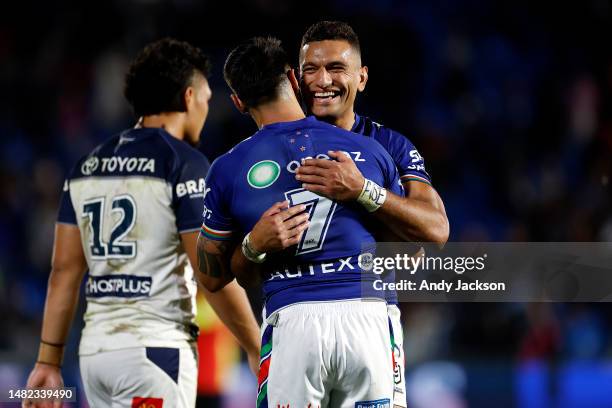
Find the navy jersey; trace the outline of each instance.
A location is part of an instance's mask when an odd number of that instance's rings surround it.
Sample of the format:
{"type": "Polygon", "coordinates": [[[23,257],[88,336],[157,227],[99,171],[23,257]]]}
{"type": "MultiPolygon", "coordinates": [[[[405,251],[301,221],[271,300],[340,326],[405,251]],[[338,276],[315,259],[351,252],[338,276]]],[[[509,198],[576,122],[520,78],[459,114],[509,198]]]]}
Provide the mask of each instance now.
{"type": "Polygon", "coordinates": [[[207,188],[202,233],[209,238],[219,240],[240,239],[251,230],[264,212],[276,202],[288,200],[291,206],[305,204],[310,216],[310,224],[298,246],[278,254],[270,254],[270,259],[265,263],[264,290],[267,314],[281,307],[297,302],[345,299],[362,297],[360,282],[362,275],[357,263],[357,257],[364,247],[375,243],[374,235],[365,227],[365,220],[372,216],[358,203],[339,203],[305,190],[295,178],[295,172],[304,158],[328,158],[327,153],[331,150],[339,150],[350,156],[365,177],[397,194],[402,194],[398,173],[392,159],[380,144],[368,138],[357,138],[350,132],[309,117],[295,122],[283,122],[265,126],[251,137],[240,143],[213,163],[206,181],[207,188]]]}
{"type": "Polygon", "coordinates": [[[84,354],[111,349],[140,346],[155,346],[172,347],[193,337],[196,286],[193,273],[180,240],[180,233],[199,230],[206,175],[210,164],[201,153],[159,128],[128,129],[103,143],[78,162],[67,179],[61,201],[58,222],[77,225],[80,230],[82,243],[89,270],[85,288],[87,308],[80,352],[84,354]]]}
{"type": "Polygon", "coordinates": [[[355,114],[355,122],[351,130],[353,132],[371,137],[383,146],[393,159],[396,166],[399,172],[402,183],[409,181],[417,181],[431,184],[431,179],[425,168],[424,160],[410,140],[400,133],[386,127],[366,117],[355,114]]]}
{"type": "MultiPolygon", "coordinates": [[[[410,140],[400,133],[386,127],[378,123],[367,117],[355,114],[355,122],[352,127],[351,131],[366,136],[371,137],[382,145],[392,158],[399,172],[401,182],[414,181],[422,182],[431,185],[431,179],[425,168],[424,159],[410,140]]],[[[393,304],[397,304],[397,296],[395,291],[387,291],[387,301],[393,304]]]]}

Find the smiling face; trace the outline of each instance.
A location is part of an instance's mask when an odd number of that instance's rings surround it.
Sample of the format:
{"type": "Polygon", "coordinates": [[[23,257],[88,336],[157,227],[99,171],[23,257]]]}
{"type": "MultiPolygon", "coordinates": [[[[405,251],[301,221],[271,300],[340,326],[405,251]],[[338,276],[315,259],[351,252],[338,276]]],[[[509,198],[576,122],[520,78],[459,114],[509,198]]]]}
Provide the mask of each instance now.
{"type": "Polygon", "coordinates": [[[358,51],[345,40],[325,40],[311,42],[304,45],[300,52],[300,86],[308,111],[321,119],[337,125],[341,125],[348,122],[352,125],[354,114],[353,108],[357,93],[364,90],[367,79],[367,67],[362,67],[360,55],[358,51]]]}

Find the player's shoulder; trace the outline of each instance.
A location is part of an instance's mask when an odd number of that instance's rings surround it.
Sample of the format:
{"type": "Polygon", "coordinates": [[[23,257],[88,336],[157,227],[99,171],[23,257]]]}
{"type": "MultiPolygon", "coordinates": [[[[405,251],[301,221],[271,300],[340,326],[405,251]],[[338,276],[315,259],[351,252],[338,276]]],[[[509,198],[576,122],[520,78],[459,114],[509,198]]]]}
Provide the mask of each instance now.
{"type": "Polygon", "coordinates": [[[161,140],[163,141],[165,145],[172,153],[173,157],[179,164],[184,163],[195,163],[204,165],[208,168],[210,164],[206,156],[199,150],[185,142],[174,137],[168,133],[160,129],[159,135],[161,140]]]}
{"type": "Polygon", "coordinates": [[[350,138],[351,142],[357,144],[365,146],[371,146],[374,142],[369,138],[355,138],[355,132],[347,130],[320,120],[312,120],[311,125],[321,131],[324,131],[326,134],[341,138],[350,138]]]}
{"type": "Polygon", "coordinates": [[[379,134],[385,134],[383,135],[394,134],[402,134],[367,116],[355,114],[355,122],[352,131],[358,133],[363,134],[367,136],[375,136],[379,134]]]}
{"type": "Polygon", "coordinates": [[[245,158],[251,155],[272,154],[278,151],[278,139],[274,137],[279,131],[277,124],[265,126],[250,136],[239,142],[226,152],[217,157],[211,165],[211,169],[218,171],[222,169],[227,170],[233,169],[232,174],[237,174],[237,170],[244,164],[245,158]]]}
{"type": "Polygon", "coordinates": [[[355,132],[347,130],[332,124],[310,117],[309,116],[308,129],[315,129],[319,132],[318,136],[321,138],[317,140],[324,146],[335,145],[344,146],[343,149],[358,150],[360,154],[364,153],[380,157],[387,157],[388,153],[381,144],[372,138],[368,137],[356,137],[355,132]]]}
{"type": "Polygon", "coordinates": [[[390,145],[395,145],[399,144],[404,145],[413,146],[413,144],[409,138],[402,133],[368,117],[355,114],[355,122],[352,131],[372,138],[385,146],[390,145]]]}
{"type": "Polygon", "coordinates": [[[201,152],[182,141],[175,138],[161,128],[131,128],[120,132],[110,137],[78,160],[69,175],[70,179],[94,176],[117,176],[140,175],[166,179],[172,174],[186,164],[192,164],[208,169],[209,163],[207,159],[201,152]]]}
{"type": "Polygon", "coordinates": [[[218,156],[212,163],[210,167],[209,174],[214,174],[216,179],[222,178],[223,179],[228,180],[237,174],[237,169],[241,168],[244,158],[248,156],[249,151],[254,147],[253,138],[254,135],[243,140],[235,145],[228,151],[218,156]]]}
{"type": "Polygon", "coordinates": [[[99,172],[101,167],[102,157],[108,155],[109,146],[115,145],[120,137],[121,133],[118,133],[108,138],[103,142],[94,147],[92,150],[78,159],[69,174],[69,179],[75,179],[92,176],[99,172]]]}

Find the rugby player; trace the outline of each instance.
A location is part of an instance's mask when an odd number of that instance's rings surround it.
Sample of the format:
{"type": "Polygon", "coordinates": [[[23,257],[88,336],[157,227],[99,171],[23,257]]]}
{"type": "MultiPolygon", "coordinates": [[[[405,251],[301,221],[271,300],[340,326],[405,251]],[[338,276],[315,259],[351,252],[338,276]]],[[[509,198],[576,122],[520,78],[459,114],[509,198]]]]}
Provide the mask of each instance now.
{"type": "MultiPolygon", "coordinates": [[[[364,90],[368,79],[368,68],[362,65],[359,37],[347,23],[335,21],[321,21],[308,28],[302,39],[299,58],[301,92],[308,112],[320,119],[345,129],[374,139],[388,151],[400,173],[402,183],[405,192],[403,196],[389,193],[386,202],[374,215],[380,223],[400,240],[443,244],[448,240],[449,226],[442,200],[431,184],[431,180],[425,168],[424,160],[410,140],[400,133],[355,113],[354,106],[357,95],[364,90]]],[[[296,170],[296,176],[305,189],[342,202],[356,201],[365,179],[353,162],[337,155],[331,154],[338,162],[310,158],[296,170]]],[[[282,209],[287,209],[287,203],[280,203],[268,210],[250,233],[251,242],[254,249],[261,253],[273,252],[286,247],[281,239],[299,236],[303,226],[294,224],[282,209]],[[270,237],[281,237],[274,240],[270,237]]],[[[395,387],[394,406],[406,407],[403,346],[403,333],[397,299],[393,292],[388,291],[389,315],[394,328],[396,348],[395,387]]],[[[252,268],[237,250],[232,265],[237,276],[248,275],[237,270],[252,268]]],[[[246,276],[240,281],[249,283],[246,276]]]]}
{"type": "MultiPolygon", "coordinates": [[[[125,94],[139,120],[135,128],[126,130],[104,142],[77,163],[65,183],[56,226],[53,256],[37,362],[28,379],[28,388],[62,386],[61,367],[65,343],[78,300],[79,287],[87,268],[89,272],[85,287],[87,306],[79,351],[82,380],[90,407],[194,407],[196,398],[197,358],[195,344],[197,329],[194,320],[196,285],[193,272],[197,269],[196,241],[201,222],[202,199],[206,192],[204,181],[210,164],[193,146],[198,142],[208,112],[211,93],[207,80],[209,60],[201,51],[185,42],[166,39],[145,46],[131,65],[126,77],[125,94]]],[[[259,329],[243,289],[234,282],[215,294],[205,291],[205,296],[248,353],[251,366],[256,370],[259,362],[259,329]]]]}
{"type": "MultiPolygon", "coordinates": [[[[320,119],[356,133],[373,138],[387,150],[396,163],[406,196],[390,195],[386,205],[374,214],[378,220],[406,241],[421,242],[446,243],[449,233],[448,219],[441,199],[431,184],[431,180],[425,169],[424,160],[410,140],[403,135],[368,118],[355,113],[354,106],[357,94],[365,89],[368,78],[368,68],[362,65],[359,38],[348,24],[336,21],[321,21],[309,27],[302,39],[299,61],[301,90],[308,112],[320,119]]],[[[325,177],[316,177],[320,172],[316,170],[327,163],[314,159],[300,168],[296,174],[307,181],[306,188],[311,191],[321,193],[331,198],[343,200],[353,197],[363,183],[362,176],[348,168],[350,163],[325,172],[325,177]]]]}
{"type": "Polygon", "coordinates": [[[259,37],[245,42],[231,52],[225,63],[224,76],[233,93],[231,97],[238,110],[251,115],[260,130],[214,161],[208,175],[203,224],[198,244],[200,270],[208,277],[209,290],[219,289],[234,277],[230,269],[230,257],[237,242],[242,241],[241,248],[247,258],[263,265],[265,309],[257,405],[261,407],[291,406],[300,407],[389,406],[393,396],[393,338],[384,295],[361,283],[375,277],[362,273],[357,259],[364,246],[376,242],[363,223],[368,212],[376,212],[385,202],[387,191],[402,194],[397,170],[391,158],[381,145],[369,138],[356,137],[348,131],[305,116],[297,99],[298,82],[288,63],[288,58],[278,40],[259,37]],[[306,157],[321,157],[332,163],[331,156],[353,162],[366,179],[357,199],[361,205],[345,205],[304,189],[295,178],[295,171],[306,157]],[[262,255],[250,246],[248,233],[273,203],[287,200],[290,208],[282,213],[302,232],[282,243],[293,245],[289,250],[262,255]]]}
{"type": "MultiPolygon", "coordinates": [[[[399,238],[407,241],[444,243],[448,240],[449,226],[442,200],[431,185],[431,179],[425,168],[424,160],[410,140],[403,135],[368,118],[355,113],[354,106],[357,94],[365,89],[368,78],[368,68],[362,65],[359,38],[348,24],[337,21],[321,21],[308,28],[302,39],[299,60],[302,93],[308,112],[327,122],[378,141],[389,153],[397,166],[405,192],[404,196],[390,194],[385,205],[373,215],[399,238]]],[[[328,170],[324,168],[325,163],[317,159],[306,162],[297,172],[298,179],[303,180],[307,190],[319,193],[336,200],[350,200],[363,184],[363,177],[348,161],[328,170]]],[[[388,292],[389,317],[394,327],[396,348],[395,353],[395,383],[394,406],[406,408],[405,373],[403,347],[403,333],[397,299],[392,292],[388,292]]]]}

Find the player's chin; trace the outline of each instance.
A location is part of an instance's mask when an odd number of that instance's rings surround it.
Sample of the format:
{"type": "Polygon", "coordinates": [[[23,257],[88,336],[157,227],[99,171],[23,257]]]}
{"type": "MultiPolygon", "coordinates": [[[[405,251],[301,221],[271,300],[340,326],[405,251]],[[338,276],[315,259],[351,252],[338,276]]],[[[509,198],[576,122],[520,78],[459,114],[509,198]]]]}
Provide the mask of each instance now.
{"type": "Polygon", "coordinates": [[[337,106],[331,105],[320,105],[314,104],[311,108],[311,113],[317,117],[333,117],[337,114],[338,108],[337,106]]]}

